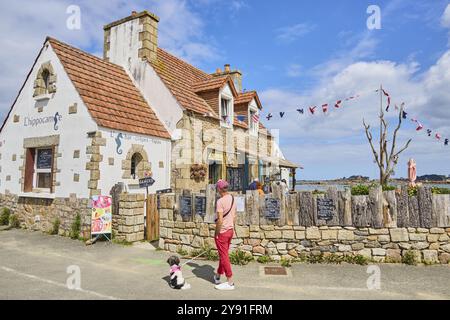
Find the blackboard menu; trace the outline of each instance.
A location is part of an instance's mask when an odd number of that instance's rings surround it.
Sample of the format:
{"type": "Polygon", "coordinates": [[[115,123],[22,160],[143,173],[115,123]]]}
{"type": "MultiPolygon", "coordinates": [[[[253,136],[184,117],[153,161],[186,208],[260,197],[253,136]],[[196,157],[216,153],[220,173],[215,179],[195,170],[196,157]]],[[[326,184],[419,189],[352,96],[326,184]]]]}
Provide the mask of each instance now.
{"type": "Polygon", "coordinates": [[[206,214],[206,196],[195,196],[194,199],[195,209],[195,213],[196,215],[205,216],[206,214]]]}
{"type": "Polygon", "coordinates": [[[333,217],[335,210],[335,205],[333,199],[329,199],[319,198],[317,200],[317,207],[318,219],[328,221],[333,219],[333,217]]]}
{"type": "Polygon", "coordinates": [[[52,149],[38,149],[37,154],[37,163],[36,165],[37,169],[51,169],[52,165],[52,149]]]}
{"type": "Polygon", "coordinates": [[[265,198],[265,215],[266,219],[272,220],[276,220],[280,219],[280,200],[275,198],[265,198]]]}
{"type": "Polygon", "coordinates": [[[242,167],[236,168],[228,167],[227,170],[227,180],[229,183],[229,190],[232,191],[240,191],[244,189],[243,186],[243,181],[244,171],[242,167]]]}
{"type": "Polygon", "coordinates": [[[181,196],[180,199],[180,214],[183,216],[191,216],[192,214],[192,197],[188,196],[181,196]]]}

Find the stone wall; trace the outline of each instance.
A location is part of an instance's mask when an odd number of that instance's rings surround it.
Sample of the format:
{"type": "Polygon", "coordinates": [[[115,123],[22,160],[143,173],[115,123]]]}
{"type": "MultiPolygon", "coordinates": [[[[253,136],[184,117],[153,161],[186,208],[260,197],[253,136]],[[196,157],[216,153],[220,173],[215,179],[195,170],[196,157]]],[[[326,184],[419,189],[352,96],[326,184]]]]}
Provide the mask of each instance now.
{"type": "Polygon", "coordinates": [[[82,226],[80,236],[89,239],[90,233],[91,209],[88,208],[89,199],[78,199],[74,197],[68,198],[43,199],[35,198],[25,198],[10,194],[0,194],[0,208],[6,207],[10,209],[12,213],[17,214],[22,228],[46,232],[50,232],[53,228],[54,223],[58,218],[60,221],[59,234],[65,236],[69,236],[72,223],[74,222],[77,213],[80,213],[82,226]]]}
{"type": "Polygon", "coordinates": [[[130,194],[124,193],[119,195],[119,209],[117,213],[113,208],[113,222],[112,226],[113,230],[114,238],[120,241],[134,242],[144,240],[144,220],[145,212],[144,206],[145,194],[130,194]]]}
{"type": "MultiPolygon", "coordinates": [[[[450,262],[450,228],[414,228],[382,227],[378,228],[346,226],[326,226],[276,225],[254,224],[236,225],[236,233],[231,246],[232,250],[240,249],[256,257],[266,255],[275,260],[283,258],[294,258],[300,255],[334,254],[339,255],[362,255],[376,262],[401,262],[402,256],[411,251],[416,257],[417,261],[429,264],[438,263],[446,264],[450,262]]],[[[188,252],[208,245],[214,247],[214,224],[206,222],[199,216],[193,216],[188,219],[181,217],[177,212],[177,203],[175,194],[160,195],[160,247],[171,252],[176,252],[181,249],[188,252]]]]}

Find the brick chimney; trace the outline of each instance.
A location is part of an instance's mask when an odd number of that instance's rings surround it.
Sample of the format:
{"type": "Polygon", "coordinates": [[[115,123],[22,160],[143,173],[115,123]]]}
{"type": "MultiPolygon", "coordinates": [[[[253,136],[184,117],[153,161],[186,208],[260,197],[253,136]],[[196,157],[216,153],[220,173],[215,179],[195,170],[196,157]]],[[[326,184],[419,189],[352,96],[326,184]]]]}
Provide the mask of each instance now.
{"type": "Polygon", "coordinates": [[[132,11],[131,15],[127,17],[104,26],[104,59],[111,62],[122,65],[126,67],[134,60],[138,59],[142,60],[153,61],[157,60],[158,36],[158,28],[159,18],[154,14],[147,11],[140,12],[132,11]]]}
{"type": "Polygon", "coordinates": [[[231,70],[231,68],[230,64],[225,64],[224,67],[224,71],[222,72],[220,68],[216,68],[216,73],[212,74],[213,76],[217,76],[230,75],[232,78],[237,91],[240,93],[242,92],[242,73],[238,70],[231,70]]]}

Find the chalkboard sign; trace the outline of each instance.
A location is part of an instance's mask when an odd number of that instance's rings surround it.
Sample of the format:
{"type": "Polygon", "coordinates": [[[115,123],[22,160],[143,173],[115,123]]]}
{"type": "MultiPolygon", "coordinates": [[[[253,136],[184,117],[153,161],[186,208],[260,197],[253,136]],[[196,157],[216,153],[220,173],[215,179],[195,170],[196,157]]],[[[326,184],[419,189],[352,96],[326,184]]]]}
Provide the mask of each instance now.
{"type": "Polygon", "coordinates": [[[328,221],[333,219],[333,217],[335,210],[335,205],[333,199],[328,199],[318,198],[317,201],[317,205],[318,219],[328,221]]]}
{"type": "Polygon", "coordinates": [[[229,183],[229,190],[232,191],[242,191],[244,188],[243,183],[244,171],[242,167],[236,168],[228,167],[227,170],[227,180],[229,183]]]}
{"type": "Polygon", "coordinates": [[[280,200],[275,198],[265,198],[265,218],[271,220],[276,220],[280,219],[280,200]]]}
{"type": "Polygon", "coordinates": [[[195,213],[196,215],[205,216],[206,214],[206,196],[195,196],[194,199],[195,209],[195,213]]]}
{"type": "Polygon", "coordinates": [[[52,149],[38,149],[37,154],[37,163],[36,165],[37,169],[51,169],[52,165],[52,149]]]}
{"type": "Polygon", "coordinates": [[[192,197],[188,196],[181,196],[180,199],[180,214],[183,216],[191,216],[192,214],[192,197]]]}

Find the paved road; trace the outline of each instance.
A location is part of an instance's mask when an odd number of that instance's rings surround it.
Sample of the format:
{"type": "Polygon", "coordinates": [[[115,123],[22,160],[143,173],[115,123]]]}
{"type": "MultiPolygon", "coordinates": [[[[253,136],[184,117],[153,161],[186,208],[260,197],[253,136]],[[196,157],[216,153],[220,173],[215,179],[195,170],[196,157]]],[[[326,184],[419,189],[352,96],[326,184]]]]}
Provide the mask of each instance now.
{"type": "Polygon", "coordinates": [[[128,247],[101,242],[87,248],[82,242],[25,230],[0,231],[0,299],[270,299],[450,299],[450,266],[424,266],[380,265],[381,290],[368,290],[366,285],[368,277],[367,266],[343,265],[315,265],[299,264],[292,267],[288,276],[265,276],[260,273],[261,265],[253,263],[244,267],[234,267],[237,289],[232,292],[217,292],[210,281],[215,264],[203,261],[199,261],[183,268],[185,277],[192,286],[192,290],[180,291],[169,289],[166,280],[168,268],[165,262],[169,254],[165,252],[152,250],[145,243],[138,246],[128,247]],[[81,274],[81,290],[69,290],[66,284],[69,275],[66,270],[70,266],[79,266],[81,274]]]}

